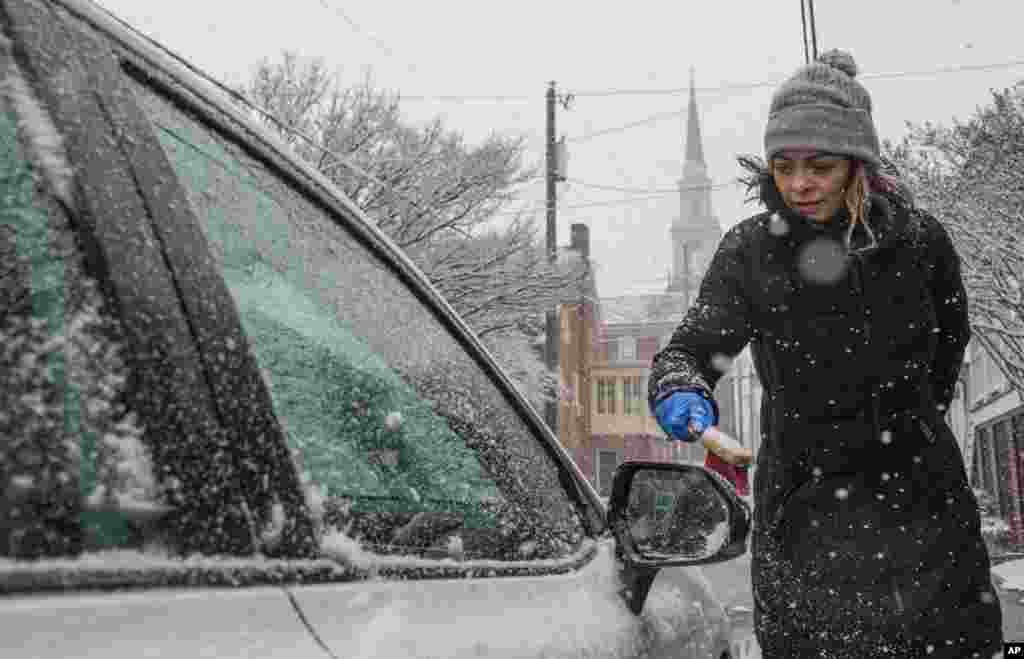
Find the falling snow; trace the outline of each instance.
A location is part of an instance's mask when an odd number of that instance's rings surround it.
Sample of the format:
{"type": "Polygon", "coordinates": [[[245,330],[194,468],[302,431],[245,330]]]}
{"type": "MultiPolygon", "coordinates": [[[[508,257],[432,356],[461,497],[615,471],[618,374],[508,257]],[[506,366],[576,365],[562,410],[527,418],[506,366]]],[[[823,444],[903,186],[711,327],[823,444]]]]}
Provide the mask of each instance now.
{"type": "Polygon", "coordinates": [[[776,212],[771,215],[769,222],[769,232],[773,235],[779,237],[787,235],[789,232],[789,223],[776,212]]]}

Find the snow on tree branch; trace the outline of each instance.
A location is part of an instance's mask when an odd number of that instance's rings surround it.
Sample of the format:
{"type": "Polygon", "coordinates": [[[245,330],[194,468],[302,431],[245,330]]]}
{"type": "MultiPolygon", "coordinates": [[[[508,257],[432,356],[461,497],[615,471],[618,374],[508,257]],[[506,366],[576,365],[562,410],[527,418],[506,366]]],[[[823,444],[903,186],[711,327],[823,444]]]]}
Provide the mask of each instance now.
{"type": "Polygon", "coordinates": [[[526,392],[553,391],[538,351],[530,348],[544,330],[543,314],[560,302],[579,297],[589,269],[581,262],[550,264],[539,241],[535,218],[520,216],[499,224],[496,214],[516,199],[518,188],[536,178],[536,173],[523,166],[524,139],[495,132],[478,144],[468,144],[459,132],[446,127],[439,118],[418,126],[401,117],[400,95],[376,88],[369,76],[354,86],[341,86],[338,75],[329,73],[320,59],[304,60],[286,51],[278,60],[262,62],[241,93],[277,119],[265,120],[295,151],[331,180],[415,261],[454,308],[487,343],[526,392]],[[296,130],[312,139],[312,144],[294,135],[296,130]]]}
{"type": "Polygon", "coordinates": [[[962,261],[965,284],[968,290],[972,328],[977,341],[993,358],[1014,389],[1024,394],[1024,238],[1021,229],[1024,225],[1024,95],[1018,90],[994,91],[990,103],[981,107],[966,121],[947,126],[930,124],[914,125],[900,143],[886,145],[887,155],[898,166],[920,203],[943,221],[956,245],[962,261]]]}

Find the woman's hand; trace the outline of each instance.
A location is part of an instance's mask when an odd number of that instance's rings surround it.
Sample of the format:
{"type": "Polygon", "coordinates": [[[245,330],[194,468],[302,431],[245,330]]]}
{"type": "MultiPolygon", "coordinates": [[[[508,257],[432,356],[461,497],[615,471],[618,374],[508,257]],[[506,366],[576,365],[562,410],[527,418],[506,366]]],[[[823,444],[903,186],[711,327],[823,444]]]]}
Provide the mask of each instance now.
{"type": "Polygon", "coordinates": [[[714,404],[700,393],[689,391],[682,391],[673,393],[655,405],[655,416],[663,431],[672,439],[689,442],[693,442],[700,438],[706,429],[717,423],[717,415],[714,404]]]}

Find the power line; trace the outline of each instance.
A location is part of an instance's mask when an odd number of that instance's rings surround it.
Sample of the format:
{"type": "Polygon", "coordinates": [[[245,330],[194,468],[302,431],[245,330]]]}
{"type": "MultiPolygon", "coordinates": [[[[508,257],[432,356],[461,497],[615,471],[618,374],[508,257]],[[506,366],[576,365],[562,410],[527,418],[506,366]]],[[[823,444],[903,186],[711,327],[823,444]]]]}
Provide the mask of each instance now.
{"type": "MultiPolygon", "coordinates": [[[[1024,66],[1024,59],[1014,59],[1005,61],[972,65],[952,65],[938,68],[907,71],[864,73],[858,75],[858,79],[896,79],[906,77],[918,77],[977,71],[1006,69],[1024,66]]],[[[536,95],[514,94],[489,94],[471,95],[463,94],[407,95],[399,93],[397,96],[400,101],[419,102],[458,103],[489,102],[497,104],[514,103],[532,103],[539,100],[536,95]]],[[[681,95],[689,93],[689,87],[675,87],[671,88],[625,88],[598,90],[588,90],[573,92],[573,96],[595,98],[621,96],[662,96],[681,95]]],[[[714,86],[694,87],[695,93],[704,94],[737,92],[776,87],[784,80],[775,79],[762,81],[726,83],[714,86]]],[[[660,113],[634,123],[645,123],[660,118],[671,118],[685,113],[685,111],[660,113]]],[[[589,134],[575,138],[570,138],[566,141],[580,140],[597,135],[589,134]]],[[[618,127],[609,131],[622,129],[618,127]]]]}
{"type": "Polygon", "coordinates": [[[666,188],[650,189],[632,188],[598,184],[591,183],[573,178],[566,178],[565,181],[579,186],[596,189],[639,194],[672,194],[678,192],[680,188],[666,188]]]}
{"type": "MultiPolygon", "coordinates": [[[[1024,66],[1024,58],[1005,62],[971,65],[960,65],[927,70],[866,74],[862,74],[857,78],[880,80],[913,77],[952,73],[1013,68],[1017,66],[1024,66]]],[[[587,133],[579,136],[566,138],[566,143],[580,143],[594,138],[617,133],[666,119],[686,115],[687,109],[657,113],[644,118],[616,126],[587,133]]],[[[767,82],[726,84],[714,87],[695,88],[695,92],[713,92],[747,90],[763,88],[773,88],[779,85],[781,81],[770,81],[767,82]]],[[[614,90],[606,92],[575,92],[576,96],[585,96],[631,94],[679,94],[690,91],[687,88],[659,90],[614,90]]]]}
{"type": "Polygon", "coordinates": [[[643,285],[648,286],[656,284],[663,284],[669,282],[671,278],[669,275],[663,275],[650,279],[633,279],[622,281],[619,283],[634,285],[632,286],[643,285]]]}
{"type": "MultiPolygon", "coordinates": [[[[1000,62],[972,65],[949,66],[926,70],[868,74],[860,74],[860,79],[884,79],[1011,68],[1024,65],[1024,58],[1000,62]]],[[[487,101],[501,103],[534,101],[536,97],[529,95],[498,95],[400,95],[401,100],[409,101],[458,102],[487,101]]],[[[599,97],[629,95],[679,95],[689,92],[689,86],[664,89],[615,89],[572,92],[575,97],[599,97]]],[[[328,4],[327,0],[318,0],[327,11],[333,11],[343,19],[352,30],[368,38],[387,55],[394,56],[394,51],[376,35],[363,29],[352,17],[339,6],[328,4]]],[[[781,80],[759,82],[727,83],[711,87],[698,87],[693,90],[699,93],[715,93],[735,91],[747,91],[760,88],[777,86],[781,80]]],[[[102,8],[113,18],[169,54],[206,79],[221,87],[220,83],[189,63],[183,58],[149,37],[107,9],[102,8]]],[[[638,125],[678,115],[684,112],[671,112],[656,115],[622,126],[575,138],[571,138],[567,141],[579,141],[610,132],[616,132],[634,124],[638,125]]]]}
{"type": "Polygon", "coordinates": [[[709,185],[678,186],[670,188],[663,188],[647,189],[623,187],[591,183],[573,178],[566,178],[566,182],[573,183],[585,187],[604,190],[643,194],[674,194],[682,190],[705,189],[719,189],[733,185],[733,183],[722,183],[709,185]]]}
{"type": "MultiPolygon", "coordinates": [[[[689,93],[689,87],[677,87],[675,88],[627,88],[600,90],[594,90],[574,92],[577,97],[604,97],[634,95],[659,96],[670,95],[681,95],[689,93]]],[[[776,80],[771,81],[736,83],[725,83],[715,86],[694,88],[695,93],[713,93],[727,91],[743,91],[765,87],[773,87],[778,85],[780,81],[776,80]]]]}
{"type": "MultiPolygon", "coordinates": [[[[355,173],[389,190],[415,208],[421,208],[418,201],[399,191],[345,157],[318,144],[316,140],[297,129],[288,125],[266,109],[258,105],[242,93],[232,88],[191,63],[184,57],[139,30],[107,9],[100,7],[114,20],[175,60],[195,75],[204,80],[232,98],[249,107],[285,131],[303,139],[316,149],[332,157],[355,173]]],[[[876,79],[1007,68],[1024,64],[1024,58],[1000,63],[958,66],[914,72],[868,74],[860,77],[876,79]]],[[[677,192],[678,188],[626,199],[584,203],[564,206],[562,210],[626,204],[657,198],[677,192]]],[[[613,130],[622,130],[666,116],[683,114],[684,112],[661,113],[640,121],[621,126],[613,130]]],[[[738,181],[704,186],[692,186],[696,188],[706,187],[713,190],[742,184],[738,181]]],[[[775,83],[752,83],[745,86],[750,88],[779,84],[775,83]]],[[[704,88],[710,90],[738,87],[722,85],[716,88],[704,88]]],[[[599,185],[576,181],[595,188],[599,185]]],[[[493,215],[507,215],[511,212],[498,212],[493,215]]],[[[529,208],[510,213],[529,212],[529,208]]],[[[614,129],[608,129],[599,133],[606,134],[614,129]]],[[[580,142],[586,136],[575,139],[580,142]]],[[[613,186],[599,186],[606,189],[613,186]]],[[[547,208],[545,203],[539,209],[547,208]]]]}
{"type": "Polygon", "coordinates": [[[321,146],[316,140],[282,121],[271,112],[260,106],[243,94],[208,74],[171,49],[150,37],[108,10],[103,8],[112,18],[143,39],[175,60],[194,74],[227,95],[260,114],[283,130],[306,141],[314,148],[332,157],[355,173],[383,187],[418,210],[424,210],[419,201],[400,191],[353,162],[349,158],[321,146]]]}
{"type": "MultiPolygon", "coordinates": [[[[584,208],[629,204],[656,199],[664,198],[665,194],[658,194],[639,196],[624,199],[595,202],[590,202],[561,206],[557,207],[559,211],[566,211],[584,208]]],[[[497,216],[520,215],[519,214],[539,212],[547,209],[547,205],[542,203],[535,206],[522,208],[515,211],[502,211],[494,214],[497,216]]]]}
{"type": "MultiPolygon", "coordinates": [[[[1006,69],[1024,65],[1024,59],[1019,58],[1000,62],[970,65],[955,65],[915,71],[900,71],[859,74],[857,79],[889,79],[966,72],[970,71],[1006,69]]],[[[659,89],[620,89],[579,91],[573,92],[576,97],[595,97],[629,95],[680,95],[689,93],[689,87],[659,89]]],[[[771,81],[727,83],[715,86],[694,88],[695,93],[707,93],[737,91],[747,91],[755,89],[769,87],[773,88],[781,84],[784,80],[773,80],[771,81]]]]}
{"type": "MultiPolygon", "coordinates": [[[[571,210],[575,209],[628,204],[666,197],[666,193],[657,193],[659,194],[641,195],[625,199],[583,203],[564,206],[559,210],[571,210]]],[[[740,182],[733,183],[721,184],[714,186],[707,186],[711,189],[718,189],[735,185],[740,185],[740,182]]]]}
{"type": "Polygon", "coordinates": [[[388,56],[394,56],[394,52],[390,47],[374,34],[365,30],[350,17],[341,7],[334,5],[329,5],[327,0],[319,0],[320,4],[328,11],[333,11],[345,21],[353,31],[367,38],[374,43],[374,45],[388,56]]]}
{"type": "MultiPolygon", "coordinates": [[[[672,190],[667,190],[634,196],[622,199],[586,202],[582,203],[558,206],[558,211],[566,211],[584,208],[632,204],[655,199],[662,199],[668,195],[677,193],[681,190],[679,188],[672,190]]],[[[543,211],[547,208],[547,203],[541,203],[534,206],[523,207],[515,211],[501,211],[494,214],[497,216],[504,216],[543,211]]],[[[704,186],[690,186],[682,189],[705,189],[714,190],[743,185],[741,181],[735,181],[704,186]]]]}
{"type": "Polygon", "coordinates": [[[1024,59],[1016,59],[1002,62],[970,65],[956,65],[924,70],[886,73],[866,74],[858,75],[859,79],[889,79],[907,77],[914,77],[952,73],[956,73],[985,70],[992,70],[1013,68],[1024,65],[1024,59]]]}
{"type": "Polygon", "coordinates": [[[538,101],[534,96],[522,95],[412,95],[408,96],[404,95],[399,95],[400,100],[409,101],[449,103],[461,103],[488,102],[500,104],[515,103],[532,103],[538,101]]]}
{"type": "Polygon", "coordinates": [[[566,138],[566,143],[576,143],[586,141],[594,138],[624,131],[629,129],[656,122],[665,119],[679,116],[686,114],[686,110],[677,111],[661,112],[642,119],[618,126],[591,132],[579,136],[566,138]]]}

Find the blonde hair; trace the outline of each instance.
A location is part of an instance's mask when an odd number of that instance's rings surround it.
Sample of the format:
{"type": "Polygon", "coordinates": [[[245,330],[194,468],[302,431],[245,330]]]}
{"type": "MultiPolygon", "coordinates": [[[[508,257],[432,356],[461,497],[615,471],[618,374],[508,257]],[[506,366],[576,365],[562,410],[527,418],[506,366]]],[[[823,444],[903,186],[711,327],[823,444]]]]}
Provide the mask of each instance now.
{"type": "Polygon", "coordinates": [[[846,248],[852,248],[852,237],[854,229],[859,224],[863,227],[869,239],[869,244],[877,244],[874,234],[865,216],[868,211],[868,201],[871,189],[869,177],[863,162],[854,159],[850,161],[855,165],[854,172],[846,189],[844,201],[850,216],[850,221],[846,236],[846,248]]]}
{"type": "Polygon", "coordinates": [[[845,204],[850,215],[851,224],[866,223],[864,216],[867,198],[870,190],[869,184],[863,163],[856,160],[850,160],[854,166],[854,171],[845,192],[845,204]]]}

